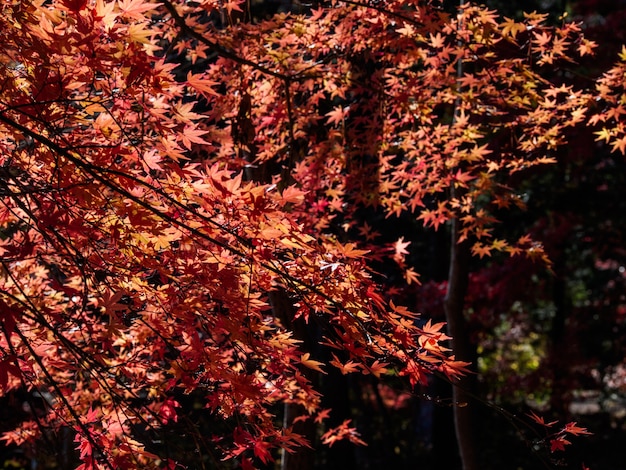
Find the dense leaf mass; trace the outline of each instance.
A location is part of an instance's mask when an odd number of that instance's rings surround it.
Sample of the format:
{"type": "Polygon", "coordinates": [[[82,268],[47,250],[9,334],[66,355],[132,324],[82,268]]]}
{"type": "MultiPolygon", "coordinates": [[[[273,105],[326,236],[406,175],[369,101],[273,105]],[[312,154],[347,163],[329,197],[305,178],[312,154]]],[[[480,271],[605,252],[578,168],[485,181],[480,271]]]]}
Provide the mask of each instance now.
{"type": "MultiPolygon", "coordinates": [[[[435,230],[454,218],[461,222],[461,234],[480,258],[499,251],[547,261],[543,248],[527,236],[512,240],[496,236],[497,211],[525,205],[509,185],[511,176],[529,167],[553,163],[552,152],[565,142],[566,131],[586,121],[589,103],[601,101],[591,118],[600,140],[625,153],[623,58],[598,82],[597,90],[580,90],[554,79],[553,68],[593,53],[594,45],[574,22],[549,27],[541,14],[530,14],[520,23],[469,4],[454,14],[445,13],[437,1],[393,0],[384,3],[322,2],[306,13],[280,13],[264,21],[248,22],[245,2],[179,1],[36,0],[3,2],[0,17],[0,316],[0,392],[23,388],[46,396],[46,409],[4,435],[3,440],[17,444],[46,435],[47,429],[73,428],[83,468],[174,468],[176,464],[150,447],[150,431],[179,421],[180,396],[195,393],[216,420],[228,424],[230,435],[196,437],[219,458],[235,458],[246,467],[273,460],[277,448],[291,449],[308,443],[276,418],[276,404],[300,404],[304,419],[322,424],[328,413],[309,371],[323,375],[332,366],[344,374],[398,375],[415,387],[434,371],[456,379],[468,366],[447,351],[441,324],[418,322],[418,315],[390,301],[368,266],[369,260],[394,259],[408,283],[419,283],[418,273],[405,262],[408,242],[380,245],[376,231],[361,220],[364,209],[392,217],[408,213],[435,230]],[[321,330],[319,341],[333,353],[328,364],[294,334],[293,319],[301,319],[321,330]],[[281,309],[273,297],[286,297],[292,309],[281,309]]],[[[357,431],[346,422],[321,436],[329,446],[341,438],[362,443],[357,431]]],[[[557,449],[565,443],[561,434],[551,445],[557,449]]]]}

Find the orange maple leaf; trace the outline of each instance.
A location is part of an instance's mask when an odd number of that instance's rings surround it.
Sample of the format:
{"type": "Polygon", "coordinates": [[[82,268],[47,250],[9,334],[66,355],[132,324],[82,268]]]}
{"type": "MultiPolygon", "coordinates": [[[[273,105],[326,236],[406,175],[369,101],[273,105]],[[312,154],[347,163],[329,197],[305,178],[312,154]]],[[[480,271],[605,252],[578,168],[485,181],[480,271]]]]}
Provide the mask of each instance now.
{"type": "Polygon", "coordinates": [[[310,359],[310,353],[306,353],[302,355],[300,359],[300,363],[306,367],[326,375],[326,372],[320,367],[324,365],[324,363],[310,359]]]}
{"type": "Polygon", "coordinates": [[[301,203],[304,199],[306,192],[299,189],[295,186],[289,186],[283,190],[280,196],[281,202],[283,204],[297,204],[301,203]]]}
{"type": "Polygon", "coordinates": [[[619,149],[619,150],[622,154],[626,154],[626,135],[625,135],[620,139],[616,139],[612,144],[612,151],[614,152],[619,149]]]}
{"type": "Polygon", "coordinates": [[[320,424],[324,421],[322,420],[329,418],[330,416],[331,409],[327,408],[329,409],[324,409],[319,411],[316,415],[314,421],[316,423],[320,424]]]}
{"type": "Polygon", "coordinates": [[[413,283],[417,285],[421,284],[419,277],[419,275],[413,268],[409,268],[404,271],[404,278],[408,285],[410,285],[413,283]]]}
{"type": "Polygon", "coordinates": [[[536,32],[534,35],[533,43],[537,44],[540,48],[544,47],[549,43],[551,39],[551,35],[545,31],[541,33],[536,32]]]}
{"type": "Polygon", "coordinates": [[[531,412],[527,414],[530,418],[531,418],[537,423],[545,427],[550,427],[557,423],[559,421],[554,421],[547,423],[545,422],[544,418],[539,416],[535,413],[532,410],[531,412]]]}
{"type": "Polygon", "coordinates": [[[377,360],[369,366],[367,370],[373,375],[377,378],[380,378],[381,375],[386,373],[388,370],[387,366],[390,364],[382,362],[381,362],[377,360]]]}
{"type": "Polygon", "coordinates": [[[336,367],[340,370],[343,375],[347,375],[347,374],[360,371],[359,370],[360,365],[352,361],[349,361],[344,364],[339,361],[335,354],[332,354],[333,358],[330,362],[330,364],[336,367]]]}
{"type": "Polygon", "coordinates": [[[492,248],[492,246],[485,245],[478,242],[476,242],[472,247],[472,254],[474,255],[478,255],[481,259],[485,256],[490,256],[492,248]]]}
{"type": "Polygon", "coordinates": [[[440,322],[433,324],[430,318],[427,322],[421,329],[423,332],[423,334],[432,336],[440,332],[441,329],[445,326],[445,322],[440,322]]]}
{"type": "Polygon", "coordinates": [[[597,43],[593,41],[585,39],[582,39],[579,45],[578,50],[579,53],[581,57],[587,54],[591,55],[596,47],[597,47],[597,43]]]}
{"type": "Polygon", "coordinates": [[[333,124],[338,125],[342,124],[344,119],[348,113],[350,108],[346,107],[344,108],[340,106],[337,106],[331,111],[325,114],[328,116],[327,123],[332,125],[333,124]]]}
{"type": "Polygon", "coordinates": [[[344,245],[338,244],[337,249],[344,257],[349,258],[359,258],[370,252],[368,250],[364,250],[356,249],[356,244],[352,243],[347,243],[344,245]]]}
{"type": "Polygon", "coordinates": [[[156,3],[145,2],[142,0],[119,0],[118,2],[119,8],[123,15],[131,18],[141,20],[145,19],[144,13],[153,10],[158,6],[162,4],[156,3]]]}
{"type": "Polygon", "coordinates": [[[210,96],[221,96],[214,89],[215,85],[216,87],[220,83],[204,78],[202,74],[193,74],[190,70],[187,75],[186,83],[191,87],[197,91],[206,98],[210,96]]]}
{"type": "Polygon", "coordinates": [[[182,134],[182,143],[187,149],[191,149],[193,143],[204,145],[209,145],[210,143],[201,137],[209,132],[208,131],[195,128],[195,126],[186,126],[182,134]]]}
{"type": "Polygon", "coordinates": [[[445,44],[445,37],[441,35],[442,34],[438,32],[436,35],[430,34],[430,42],[433,48],[437,48],[435,49],[442,48],[445,44]]]}
{"type": "Polygon", "coordinates": [[[502,32],[501,30],[503,36],[509,36],[514,40],[517,34],[526,30],[526,26],[524,24],[516,22],[508,17],[504,17],[504,21],[502,23],[502,32]]]}

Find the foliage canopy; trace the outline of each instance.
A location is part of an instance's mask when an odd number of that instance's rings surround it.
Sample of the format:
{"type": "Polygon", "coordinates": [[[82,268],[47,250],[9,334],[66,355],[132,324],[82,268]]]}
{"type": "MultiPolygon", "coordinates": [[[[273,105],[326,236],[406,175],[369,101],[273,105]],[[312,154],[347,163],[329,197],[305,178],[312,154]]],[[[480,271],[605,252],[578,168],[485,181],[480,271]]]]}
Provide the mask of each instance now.
{"type": "MultiPolygon", "coordinates": [[[[277,421],[276,404],[301,405],[304,419],[322,424],[328,414],[309,371],[405,376],[413,388],[435,372],[457,379],[468,367],[445,348],[444,324],[420,321],[417,314],[393,302],[370,268],[371,260],[393,259],[407,283],[419,283],[419,274],[406,260],[408,241],[380,244],[380,236],[363,214],[376,212],[390,219],[408,213],[435,230],[455,218],[460,224],[460,236],[480,258],[501,252],[549,262],[542,248],[527,235],[512,240],[497,236],[497,213],[525,205],[512,185],[520,171],[554,162],[553,152],[587,119],[597,127],[597,138],[625,153],[624,111],[626,51],[591,91],[578,89],[553,70],[593,53],[595,46],[574,22],[548,27],[544,16],[533,12],[518,22],[471,4],[450,15],[436,1],[322,2],[306,12],[281,14],[251,23],[245,2],[59,0],[3,2],[0,18],[0,224],[0,389],[4,394],[21,387],[46,396],[46,409],[3,437],[16,444],[45,435],[47,428],[74,428],[83,468],[175,468],[177,464],[147,447],[151,430],[179,421],[180,395],[198,393],[214,418],[230,426],[230,436],[194,436],[203,452],[212,448],[218,458],[236,458],[246,468],[272,461],[275,449],[308,445],[304,438],[277,421]],[[294,320],[316,325],[332,360],[323,360],[294,334],[294,320]],[[290,309],[278,307],[280,296],[288,298],[290,309]]],[[[348,422],[324,432],[323,441],[331,446],[338,439],[361,440],[348,422]]]]}

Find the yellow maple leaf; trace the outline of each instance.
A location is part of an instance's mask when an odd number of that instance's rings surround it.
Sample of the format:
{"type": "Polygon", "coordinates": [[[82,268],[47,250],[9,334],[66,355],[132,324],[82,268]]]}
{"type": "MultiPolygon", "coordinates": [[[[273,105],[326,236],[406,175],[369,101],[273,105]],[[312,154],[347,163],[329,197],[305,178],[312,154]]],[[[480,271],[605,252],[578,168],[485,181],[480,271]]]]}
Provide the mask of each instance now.
{"type": "Polygon", "coordinates": [[[301,364],[306,367],[326,375],[326,372],[320,367],[324,365],[324,363],[310,359],[310,353],[306,353],[301,356],[300,361],[301,364]]]}

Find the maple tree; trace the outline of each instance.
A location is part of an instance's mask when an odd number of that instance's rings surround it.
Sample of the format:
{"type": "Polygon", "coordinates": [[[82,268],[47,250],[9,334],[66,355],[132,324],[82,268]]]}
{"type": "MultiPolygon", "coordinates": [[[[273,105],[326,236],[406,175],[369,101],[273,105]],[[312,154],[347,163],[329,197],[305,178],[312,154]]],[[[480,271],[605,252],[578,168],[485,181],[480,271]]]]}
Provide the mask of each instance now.
{"type": "MultiPolygon", "coordinates": [[[[550,263],[543,247],[526,234],[511,240],[497,234],[498,211],[525,207],[510,182],[523,170],[554,162],[553,154],[565,141],[566,132],[590,118],[599,138],[624,154],[623,59],[598,82],[597,92],[582,90],[548,75],[553,67],[593,53],[595,46],[576,23],[548,26],[545,15],[533,13],[518,22],[469,3],[451,15],[437,1],[327,2],[300,14],[284,13],[253,22],[245,2],[59,0],[3,3],[1,23],[0,182],[1,188],[0,389],[4,394],[21,387],[48,396],[45,409],[3,436],[16,444],[46,436],[47,429],[73,429],[83,468],[176,468],[178,463],[157,451],[146,436],[183,419],[181,396],[197,394],[214,419],[231,429],[222,436],[205,436],[191,430],[199,450],[250,468],[275,460],[277,450],[310,445],[310,437],[294,431],[301,420],[321,426],[328,415],[314,377],[335,367],[341,374],[405,377],[412,389],[436,373],[455,380],[466,373],[471,352],[464,338],[463,304],[468,274],[462,258],[471,254],[483,258],[498,252],[550,263]],[[390,259],[408,285],[420,283],[419,272],[407,260],[409,240],[383,241],[377,226],[368,225],[367,213],[392,219],[408,214],[424,226],[439,229],[452,222],[453,250],[448,293],[448,327],[454,355],[447,349],[443,323],[418,322],[418,314],[392,301],[393,289],[382,287],[370,263],[390,259]],[[319,342],[332,353],[325,361],[298,331],[301,323],[319,329],[319,342]],[[302,413],[285,426],[276,419],[277,405],[296,405],[302,413]],[[587,108],[595,96],[607,105],[593,115],[587,108]]],[[[320,440],[329,446],[342,439],[363,443],[349,420],[323,432],[320,440]]],[[[564,447],[566,434],[583,434],[573,423],[551,437],[552,451],[564,447]]],[[[468,397],[459,394],[454,399],[461,406],[468,397]]]]}

